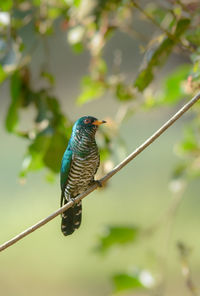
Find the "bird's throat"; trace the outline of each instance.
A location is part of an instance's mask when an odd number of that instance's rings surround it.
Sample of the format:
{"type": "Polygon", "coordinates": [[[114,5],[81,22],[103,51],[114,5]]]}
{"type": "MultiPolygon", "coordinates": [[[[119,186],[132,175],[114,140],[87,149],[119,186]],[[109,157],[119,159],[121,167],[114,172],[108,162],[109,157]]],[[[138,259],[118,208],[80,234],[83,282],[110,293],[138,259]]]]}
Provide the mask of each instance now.
{"type": "Polygon", "coordinates": [[[95,139],[95,134],[80,133],[81,132],[77,133],[76,134],[73,138],[72,142],[71,143],[71,147],[73,151],[74,152],[80,156],[83,157],[90,155],[90,153],[95,149],[96,151],[97,147],[95,139]]]}

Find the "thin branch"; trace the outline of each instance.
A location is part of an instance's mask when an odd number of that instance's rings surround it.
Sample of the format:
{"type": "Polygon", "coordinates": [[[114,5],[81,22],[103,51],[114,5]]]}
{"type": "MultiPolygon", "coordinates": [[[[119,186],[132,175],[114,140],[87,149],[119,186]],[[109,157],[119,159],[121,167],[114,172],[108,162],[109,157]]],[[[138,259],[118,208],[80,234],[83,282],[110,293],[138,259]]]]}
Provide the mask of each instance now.
{"type": "MultiPolygon", "coordinates": [[[[148,13],[135,1],[133,0],[132,2],[135,7],[150,21],[164,33],[168,36],[168,38],[175,42],[176,44],[177,40],[177,36],[175,36],[172,34],[166,29],[161,25],[148,13]]],[[[192,46],[184,44],[183,43],[180,39],[179,37],[178,40],[183,48],[190,51],[190,52],[194,52],[195,49],[192,46]]]]}
{"type": "MultiPolygon", "coordinates": [[[[167,129],[178,119],[197,102],[200,98],[200,92],[195,96],[187,103],[174,115],[159,129],[141,145],[134,151],[125,159],[111,171],[101,179],[99,180],[102,185],[106,182],[119,171],[137,156],[144,150],[160,136],[167,129]]],[[[86,191],[82,194],[78,195],[74,200],[67,203],[67,204],[60,208],[52,214],[45,218],[41,220],[37,223],[1,245],[0,247],[0,251],[2,251],[20,240],[34,231],[47,223],[74,205],[74,203],[77,203],[88,195],[92,192],[98,187],[97,182],[86,191]]]]}
{"type": "Polygon", "coordinates": [[[191,271],[188,260],[188,256],[189,256],[191,250],[182,242],[178,242],[177,245],[177,246],[180,256],[182,268],[182,274],[185,280],[185,283],[188,289],[188,290],[192,296],[198,296],[199,294],[197,290],[197,288],[194,283],[192,278],[191,271]]]}
{"type": "Polygon", "coordinates": [[[136,2],[138,1],[133,1],[133,4],[141,13],[142,14],[157,27],[171,39],[174,41],[175,37],[167,30],[163,27],[148,13],[136,2]]]}

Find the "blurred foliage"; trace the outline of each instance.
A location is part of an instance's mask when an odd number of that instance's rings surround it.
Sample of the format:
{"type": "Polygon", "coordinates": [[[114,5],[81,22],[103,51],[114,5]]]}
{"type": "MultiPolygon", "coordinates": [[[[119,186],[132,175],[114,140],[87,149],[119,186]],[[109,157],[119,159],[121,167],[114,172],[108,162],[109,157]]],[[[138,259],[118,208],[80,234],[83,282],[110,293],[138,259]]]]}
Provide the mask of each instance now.
{"type": "Polygon", "coordinates": [[[143,286],[139,279],[137,275],[123,274],[118,274],[113,277],[114,287],[115,291],[117,292],[125,290],[134,289],[143,287],[143,286]]]}
{"type": "MultiPolygon", "coordinates": [[[[28,171],[37,170],[45,166],[55,172],[59,172],[61,159],[64,151],[66,147],[66,143],[69,139],[71,130],[71,122],[65,117],[61,111],[60,106],[56,98],[51,95],[48,89],[43,89],[36,91],[31,88],[30,83],[30,75],[28,67],[23,67],[22,69],[16,70],[12,73],[10,84],[11,103],[6,118],[6,127],[7,131],[29,140],[29,144],[27,150],[22,166],[21,177],[25,177],[28,171]],[[33,106],[36,110],[36,115],[34,121],[34,126],[29,130],[23,130],[19,129],[20,110],[31,106],[33,106]]],[[[51,77],[48,73],[42,73],[42,77],[48,77],[48,80],[53,81],[51,77]]]]}
{"type": "MultiPolygon", "coordinates": [[[[53,94],[53,89],[56,83],[53,73],[49,73],[48,66],[41,65],[39,72],[42,87],[35,89],[32,84],[32,70],[30,64],[34,54],[34,49],[48,37],[54,36],[56,25],[59,24],[59,29],[67,34],[67,41],[76,55],[85,50],[90,53],[89,72],[82,80],[82,90],[76,101],[79,105],[87,103],[92,100],[102,97],[106,92],[110,92],[119,103],[119,111],[124,108],[122,113],[119,112],[112,122],[112,130],[100,133],[100,150],[102,158],[105,164],[112,159],[114,152],[112,148],[112,142],[118,135],[117,130],[123,120],[136,112],[140,107],[148,111],[158,106],[174,105],[180,102],[183,98],[190,97],[199,90],[200,82],[200,21],[199,17],[200,9],[199,0],[188,1],[182,0],[148,1],[144,2],[128,0],[91,1],[87,0],[31,0],[5,0],[0,2],[0,83],[10,79],[10,93],[11,101],[6,115],[5,126],[8,132],[27,139],[27,149],[22,166],[21,177],[25,177],[29,171],[47,168],[55,174],[59,171],[60,161],[70,136],[72,125],[71,120],[63,113],[58,99],[53,94]],[[118,32],[122,32],[131,38],[139,38],[143,56],[142,62],[135,79],[130,79],[120,70],[121,62],[120,54],[116,55],[112,65],[105,60],[104,51],[111,37],[118,32]],[[187,59],[187,63],[178,67],[164,79],[162,90],[152,86],[161,67],[165,64],[172,53],[182,55],[187,59]],[[134,19],[138,19],[141,25],[147,22],[157,30],[156,35],[145,36],[145,41],[135,28],[134,19]],[[35,109],[36,117],[31,122],[31,127],[25,130],[20,126],[21,118],[21,110],[35,109]],[[28,26],[32,32],[32,48],[27,44],[27,40],[22,37],[21,30],[28,26]],[[143,94],[143,100],[139,100],[139,93],[143,94]]],[[[182,142],[176,145],[176,151],[183,158],[174,171],[174,178],[199,177],[200,159],[200,141],[199,137],[200,125],[200,109],[198,103],[193,109],[193,115],[190,119],[189,127],[186,126],[182,142]]],[[[134,244],[138,234],[138,228],[118,226],[108,228],[104,235],[99,238],[99,251],[104,252],[114,245],[125,245],[130,242],[134,244]]],[[[131,289],[144,286],[140,279],[140,272],[129,274],[123,273],[112,277],[116,291],[131,289]]],[[[48,174],[47,179],[52,180],[52,175],[48,174]]],[[[119,139],[119,149],[123,146],[119,139]]]]}
{"type": "Polygon", "coordinates": [[[143,91],[152,81],[154,77],[154,74],[155,68],[165,62],[167,58],[172,51],[172,49],[176,44],[178,42],[179,38],[188,27],[190,23],[189,19],[184,18],[179,20],[178,19],[176,26],[174,27],[174,31],[173,35],[169,34],[166,35],[168,36],[161,36],[159,35],[158,39],[154,39],[153,41],[155,44],[148,49],[144,58],[144,61],[142,65],[141,64],[141,69],[139,74],[134,83],[134,85],[139,91],[143,91]]]}
{"type": "Polygon", "coordinates": [[[144,270],[134,270],[134,271],[126,273],[122,273],[114,275],[113,278],[114,290],[115,292],[119,292],[123,291],[130,290],[145,288],[149,288],[153,287],[154,283],[154,279],[150,273],[148,271],[144,270]]]}
{"type": "Polygon", "coordinates": [[[107,251],[112,247],[116,245],[123,245],[131,243],[135,241],[137,237],[138,233],[138,229],[135,227],[110,226],[105,229],[103,234],[102,235],[99,239],[99,246],[97,247],[97,251],[101,253],[105,253],[107,251]]]}

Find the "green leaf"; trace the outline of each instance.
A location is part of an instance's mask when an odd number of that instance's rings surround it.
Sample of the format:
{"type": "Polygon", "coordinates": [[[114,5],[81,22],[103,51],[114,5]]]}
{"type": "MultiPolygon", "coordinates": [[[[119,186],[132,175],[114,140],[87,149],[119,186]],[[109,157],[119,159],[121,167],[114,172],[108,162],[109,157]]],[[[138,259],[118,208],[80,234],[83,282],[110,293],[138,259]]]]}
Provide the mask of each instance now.
{"type": "Polygon", "coordinates": [[[134,96],[133,95],[130,91],[128,87],[121,83],[118,83],[116,87],[116,94],[117,98],[121,101],[125,101],[133,99],[134,96]]]}
{"type": "Polygon", "coordinates": [[[120,292],[121,291],[139,288],[145,288],[145,287],[141,282],[138,274],[133,274],[133,275],[125,273],[121,273],[113,276],[114,291],[116,292],[120,292]]]}
{"type": "Polygon", "coordinates": [[[80,105],[95,99],[101,96],[102,96],[105,91],[105,86],[103,82],[102,81],[94,80],[89,76],[85,76],[82,81],[82,92],[77,99],[77,103],[80,105]]]}
{"type": "Polygon", "coordinates": [[[42,71],[41,74],[42,77],[46,79],[49,83],[49,84],[54,85],[55,80],[53,75],[51,73],[44,71],[42,71]]]}
{"type": "Polygon", "coordinates": [[[159,7],[155,4],[157,3],[150,2],[150,3],[146,5],[145,10],[148,14],[149,15],[159,24],[161,24],[164,19],[165,18],[166,18],[167,11],[161,7],[159,7]]]}
{"type": "Polygon", "coordinates": [[[176,29],[174,33],[174,36],[178,39],[188,28],[191,22],[191,19],[187,18],[183,18],[181,19],[177,22],[177,24],[176,29]]]}
{"type": "Polygon", "coordinates": [[[181,161],[181,163],[177,164],[174,168],[172,175],[172,179],[174,180],[183,178],[185,174],[187,169],[188,169],[188,163],[184,161],[185,162],[181,161]]]}
{"type": "Polygon", "coordinates": [[[14,132],[15,129],[18,123],[18,113],[21,103],[22,100],[21,95],[22,83],[21,78],[19,74],[19,72],[15,72],[11,77],[10,89],[11,97],[11,104],[10,104],[6,118],[6,128],[8,132],[14,132]]]}
{"type": "Polygon", "coordinates": [[[0,3],[0,10],[5,11],[10,11],[13,5],[13,0],[1,0],[0,3]]]}
{"type": "Polygon", "coordinates": [[[13,101],[17,101],[19,99],[21,91],[22,83],[22,81],[20,75],[18,71],[17,71],[12,75],[11,80],[11,96],[13,101]]]}
{"type": "Polygon", "coordinates": [[[184,138],[182,142],[178,145],[178,151],[182,154],[188,153],[192,153],[199,150],[199,146],[198,144],[197,137],[193,128],[189,127],[187,127],[184,132],[184,138]]]}
{"type": "Polygon", "coordinates": [[[104,233],[100,238],[99,246],[97,247],[97,251],[103,253],[107,251],[112,247],[115,245],[125,245],[133,242],[136,240],[138,233],[138,228],[134,227],[112,226],[113,227],[107,227],[107,228],[104,233]]]}
{"type": "Polygon", "coordinates": [[[56,178],[54,177],[56,177],[54,173],[50,171],[46,174],[45,178],[47,182],[52,184],[53,183],[55,182],[56,178]]]}
{"type": "Polygon", "coordinates": [[[71,45],[71,46],[74,52],[78,54],[83,52],[84,48],[84,47],[82,42],[78,42],[71,45]]]}
{"type": "Polygon", "coordinates": [[[22,164],[22,169],[20,173],[21,178],[26,176],[28,172],[38,170],[42,168],[43,168],[44,164],[43,158],[46,151],[49,145],[51,138],[51,136],[47,133],[43,132],[39,134],[38,134],[29,147],[22,164]]]}
{"type": "Polygon", "coordinates": [[[66,136],[67,135],[57,132],[52,135],[48,148],[43,158],[44,164],[54,172],[56,173],[59,172],[61,163],[62,157],[67,145],[68,141],[68,140],[66,136]]]}
{"type": "Polygon", "coordinates": [[[195,29],[193,29],[188,32],[187,31],[186,38],[187,40],[195,45],[200,46],[200,28],[198,27],[195,29]]]}
{"type": "Polygon", "coordinates": [[[141,67],[141,69],[134,83],[134,87],[138,88],[139,91],[142,91],[150,84],[154,77],[154,71],[156,67],[164,63],[167,58],[171,52],[172,48],[173,48],[174,42],[170,39],[167,37],[163,38],[165,39],[159,38],[161,39],[157,39],[157,44],[154,44],[154,47],[149,49],[144,58],[143,63],[141,67]]]}
{"type": "Polygon", "coordinates": [[[102,147],[104,148],[99,148],[100,156],[101,161],[103,162],[108,159],[111,155],[111,152],[109,148],[107,147],[102,147]]]}
{"type": "Polygon", "coordinates": [[[61,13],[61,9],[56,7],[51,7],[49,8],[48,9],[48,17],[51,19],[55,19],[59,17],[61,13]]]}
{"type": "Polygon", "coordinates": [[[107,70],[107,65],[105,61],[106,60],[101,59],[103,58],[99,58],[95,61],[95,65],[93,71],[97,73],[98,75],[103,76],[106,74],[107,70]]]}
{"type": "Polygon", "coordinates": [[[152,47],[146,52],[142,66],[140,71],[134,83],[134,86],[140,91],[142,91],[150,84],[154,77],[154,73],[157,67],[162,65],[164,63],[171,52],[174,46],[177,44],[180,37],[185,31],[188,27],[190,23],[190,20],[185,18],[186,19],[180,19],[177,23],[176,28],[171,38],[167,36],[163,37],[159,36],[154,43],[153,47],[152,47]]]}
{"type": "Polygon", "coordinates": [[[6,128],[8,132],[14,132],[16,125],[17,127],[18,121],[18,110],[19,106],[18,102],[12,102],[10,106],[9,107],[6,118],[6,123],[5,121],[6,128]]]}
{"type": "Polygon", "coordinates": [[[7,77],[7,75],[3,68],[1,64],[0,65],[0,83],[2,83],[7,77]]]}
{"type": "Polygon", "coordinates": [[[81,2],[81,0],[74,0],[74,5],[78,8],[80,6],[81,2]]]}
{"type": "Polygon", "coordinates": [[[41,0],[33,0],[34,7],[35,6],[40,6],[41,4],[41,0]]]}
{"type": "Polygon", "coordinates": [[[169,103],[177,103],[182,97],[185,94],[183,86],[183,82],[186,80],[190,73],[191,69],[191,65],[187,64],[186,64],[179,66],[172,74],[168,75],[163,88],[163,92],[160,98],[161,103],[162,102],[169,103]]]}

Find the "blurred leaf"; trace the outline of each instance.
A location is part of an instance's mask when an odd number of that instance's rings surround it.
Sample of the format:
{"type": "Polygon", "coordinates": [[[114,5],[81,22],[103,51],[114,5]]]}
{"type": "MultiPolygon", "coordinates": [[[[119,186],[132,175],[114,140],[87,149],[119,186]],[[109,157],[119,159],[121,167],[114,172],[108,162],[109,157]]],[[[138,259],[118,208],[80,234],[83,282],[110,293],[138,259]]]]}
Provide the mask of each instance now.
{"type": "Polygon", "coordinates": [[[185,174],[186,170],[188,166],[188,163],[184,161],[185,162],[182,162],[176,165],[174,168],[172,175],[172,179],[181,179],[185,174]]]}
{"type": "Polygon", "coordinates": [[[18,120],[18,109],[19,105],[17,101],[13,102],[12,102],[8,110],[6,118],[6,128],[8,132],[14,132],[15,127],[17,126],[18,120]]]}
{"type": "Polygon", "coordinates": [[[105,86],[103,82],[102,81],[94,80],[89,76],[85,76],[82,81],[82,92],[77,99],[77,103],[80,105],[95,99],[101,96],[105,91],[105,86]]]}
{"type": "Polygon", "coordinates": [[[11,103],[8,110],[6,118],[6,127],[7,131],[12,132],[13,132],[18,122],[18,110],[19,108],[21,103],[21,99],[22,99],[20,95],[21,94],[22,84],[21,78],[18,71],[11,76],[10,88],[11,96],[11,103]]]}
{"type": "Polygon", "coordinates": [[[162,8],[164,7],[160,7],[155,3],[157,2],[153,3],[155,2],[150,2],[150,3],[146,5],[145,10],[148,14],[149,15],[158,23],[161,24],[164,19],[165,17],[166,19],[167,11],[162,8]]]}
{"type": "Polygon", "coordinates": [[[41,1],[43,0],[32,0],[34,5],[36,6],[40,6],[41,5],[41,1]]]}
{"type": "Polygon", "coordinates": [[[13,101],[17,101],[19,99],[22,85],[22,83],[20,75],[18,71],[17,71],[12,75],[11,80],[11,96],[13,101]]]}
{"type": "Polygon", "coordinates": [[[37,97],[34,101],[37,112],[37,115],[34,122],[39,123],[45,120],[49,120],[49,117],[51,117],[51,112],[48,112],[47,103],[47,96],[46,92],[42,91],[41,91],[37,93],[37,97]]]}
{"type": "Polygon", "coordinates": [[[143,63],[141,67],[141,69],[134,83],[134,86],[140,91],[142,91],[150,84],[154,77],[154,69],[161,64],[165,62],[166,59],[171,52],[174,42],[170,39],[167,37],[163,38],[165,39],[159,38],[161,39],[157,39],[157,44],[154,44],[154,47],[151,47],[146,53],[144,57],[143,63]]]}
{"type": "Polygon", "coordinates": [[[103,80],[105,76],[105,75],[107,72],[107,65],[105,60],[100,57],[95,57],[95,61],[93,61],[91,69],[91,74],[92,72],[91,76],[96,77],[98,77],[99,80],[103,80]]]}
{"type": "Polygon", "coordinates": [[[176,68],[176,69],[172,74],[168,75],[168,76],[165,82],[163,90],[163,93],[160,99],[160,101],[167,103],[177,103],[178,99],[179,101],[185,93],[183,87],[183,83],[187,78],[190,73],[191,69],[191,65],[187,64],[183,64],[176,68]]]}
{"type": "Polygon", "coordinates": [[[48,10],[48,17],[51,19],[55,19],[59,17],[61,13],[61,9],[57,7],[50,7],[48,10]]]}
{"type": "Polygon", "coordinates": [[[141,282],[138,274],[133,274],[133,275],[125,273],[121,273],[113,276],[114,290],[116,292],[118,292],[126,290],[141,288],[145,288],[145,287],[141,282]]]}
{"type": "Polygon", "coordinates": [[[187,18],[181,18],[177,23],[175,31],[173,35],[178,39],[188,28],[191,22],[191,19],[187,18]]]}
{"type": "Polygon", "coordinates": [[[187,31],[186,37],[188,41],[198,46],[200,46],[200,28],[198,27],[194,29],[193,29],[188,32],[187,31]]]}
{"type": "Polygon", "coordinates": [[[117,98],[121,101],[125,101],[133,99],[133,95],[130,90],[129,87],[121,83],[118,83],[116,87],[116,94],[117,98]]]}
{"type": "Polygon", "coordinates": [[[84,48],[83,43],[82,42],[78,42],[73,44],[72,43],[72,48],[74,52],[78,54],[83,52],[84,48]]]}
{"type": "Polygon", "coordinates": [[[126,244],[134,242],[136,240],[138,233],[138,228],[134,227],[112,226],[113,227],[107,227],[105,231],[101,237],[100,238],[99,246],[97,248],[98,251],[102,253],[106,252],[107,251],[112,247],[115,245],[126,245],[126,244]]]}
{"type": "Polygon", "coordinates": [[[74,0],[74,5],[78,8],[80,6],[81,2],[81,0],[74,0]]]}
{"type": "Polygon", "coordinates": [[[1,64],[0,65],[0,83],[2,83],[7,77],[7,75],[3,68],[1,64]]]}
{"type": "Polygon", "coordinates": [[[47,134],[43,132],[39,134],[38,134],[29,147],[23,162],[22,165],[22,169],[20,173],[21,178],[22,177],[25,177],[29,171],[33,171],[38,170],[42,168],[44,164],[43,161],[44,154],[48,147],[51,139],[50,135],[47,134]]]}
{"type": "Polygon", "coordinates": [[[127,273],[120,273],[113,276],[113,280],[114,284],[115,292],[118,292],[126,290],[131,290],[139,288],[151,288],[154,286],[155,282],[154,278],[148,270],[144,270],[136,269],[131,272],[127,273]]]}
{"type": "Polygon", "coordinates": [[[99,74],[100,72],[100,75],[105,75],[107,71],[107,65],[105,61],[106,60],[104,60],[101,58],[99,58],[97,62],[96,67],[99,74]]]}
{"type": "Polygon", "coordinates": [[[52,136],[48,147],[43,158],[44,164],[54,172],[56,173],[60,171],[60,167],[63,154],[66,148],[68,141],[65,135],[62,134],[58,132],[56,133],[54,133],[53,136],[52,136]]]}
{"type": "Polygon", "coordinates": [[[198,150],[198,143],[196,135],[194,129],[190,127],[187,127],[184,132],[184,138],[178,146],[178,151],[182,153],[186,153],[191,152],[198,150]]]}
{"type": "Polygon", "coordinates": [[[177,23],[176,28],[172,36],[174,38],[170,38],[166,36],[163,38],[160,37],[156,39],[156,43],[154,43],[154,46],[149,49],[146,53],[144,59],[143,64],[139,73],[134,83],[134,86],[140,91],[142,91],[150,84],[154,77],[154,72],[156,68],[164,63],[171,52],[174,46],[178,41],[180,37],[185,31],[188,27],[190,23],[190,19],[184,18],[185,19],[180,19],[177,23]]]}
{"type": "Polygon", "coordinates": [[[44,71],[42,71],[41,76],[47,80],[51,85],[54,85],[55,80],[53,75],[51,73],[44,71]]]}
{"type": "Polygon", "coordinates": [[[11,10],[11,9],[13,5],[13,0],[1,0],[0,3],[0,10],[4,11],[8,11],[11,10]]]}
{"type": "Polygon", "coordinates": [[[46,181],[50,183],[54,183],[56,179],[55,176],[55,174],[50,171],[46,174],[45,178],[46,180],[46,181]]]}
{"type": "Polygon", "coordinates": [[[105,148],[100,148],[99,150],[100,154],[100,158],[102,162],[103,162],[109,158],[111,154],[111,151],[107,148],[109,147],[103,147],[105,148]]]}

